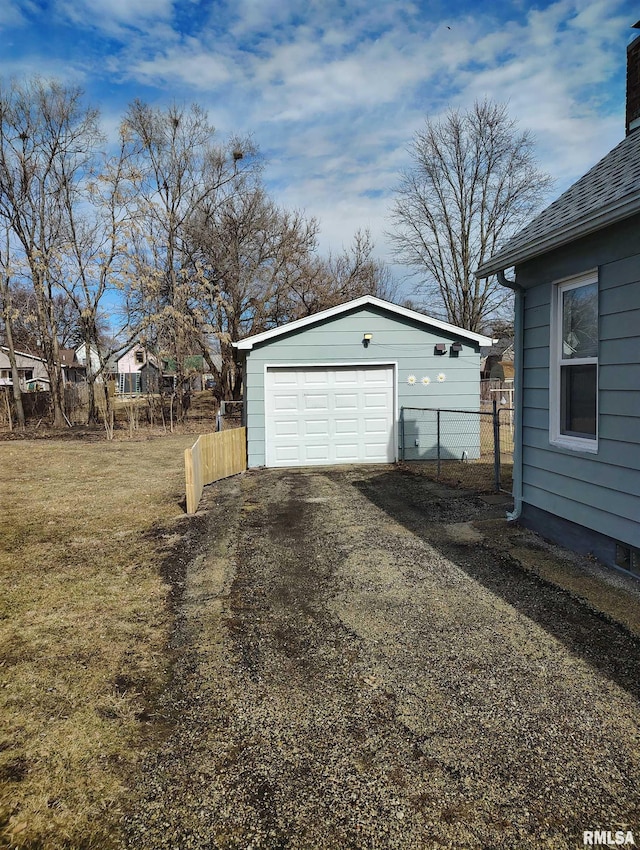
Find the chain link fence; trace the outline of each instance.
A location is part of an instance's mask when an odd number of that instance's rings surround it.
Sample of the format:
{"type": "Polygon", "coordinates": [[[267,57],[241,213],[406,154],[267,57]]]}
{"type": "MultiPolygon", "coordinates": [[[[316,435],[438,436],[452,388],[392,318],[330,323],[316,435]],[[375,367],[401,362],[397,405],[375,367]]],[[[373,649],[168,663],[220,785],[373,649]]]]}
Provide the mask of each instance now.
{"type": "Polygon", "coordinates": [[[401,407],[401,458],[403,462],[420,465],[421,472],[443,483],[481,492],[494,491],[512,492],[513,442],[514,436],[513,409],[498,406],[494,401],[492,409],[479,411],[401,407]]]}

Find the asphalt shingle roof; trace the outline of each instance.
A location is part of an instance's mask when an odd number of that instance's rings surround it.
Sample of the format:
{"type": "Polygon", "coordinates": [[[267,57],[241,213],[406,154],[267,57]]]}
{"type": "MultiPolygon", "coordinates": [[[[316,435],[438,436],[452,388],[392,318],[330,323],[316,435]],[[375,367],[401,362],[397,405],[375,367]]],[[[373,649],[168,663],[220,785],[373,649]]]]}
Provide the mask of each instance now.
{"type": "Polygon", "coordinates": [[[477,277],[485,277],[548,251],[640,212],[640,130],[630,133],[627,137],[522,230],[508,241],[502,249],[481,265],[476,273],[477,277]]]}

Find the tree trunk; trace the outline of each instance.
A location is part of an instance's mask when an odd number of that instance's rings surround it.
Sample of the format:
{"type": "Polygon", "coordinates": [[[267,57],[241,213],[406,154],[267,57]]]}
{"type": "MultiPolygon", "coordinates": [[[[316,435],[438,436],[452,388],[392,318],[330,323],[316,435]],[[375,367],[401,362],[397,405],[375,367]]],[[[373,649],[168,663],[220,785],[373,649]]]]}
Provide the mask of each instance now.
{"type": "Polygon", "coordinates": [[[20,386],[20,382],[12,335],[9,322],[5,322],[5,329],[8,346],[8,354],[11,366],[13,398],[16,410],[16,414],[19,428],[24,430],[26,426],[26,422],[22,400],[22,395],[20,386]]]}
{"type": "Polygon", "coordinates": [[[49,374],[51,394],[54,416],[53,426],[57,428],[63,428],[67,426],[68,422],[65,412],[64,385],[64,379],[62,367],[60,361],[59,344],[56,336],[54,336],[51,345],[46,348],[51,352],[47,360],[47,370],[49,374]]]}
{"type": "Polygon", "coordinates": [[[64,392],[64,384],[57,335],[57,325],[53,310],[53,301],[51,294],[47,295],[47,287],[38,263],[33,257],[29,255],[29,261],[35,299],[38,327],[42,341],[41,345],[43,358],[45,362],[50,385],[50,394],[53,410],[53,427],[64,428],[68,423],[65,415],[64,392]]]}
{"type": "Polygon", "coordinates": [[[3,312],[4,325],[12,376],[13,392],[13,396],[19,428],[24,430],[26,425],[17,365],[10,318],[10,295],[7,283],[3,281],[2,292],[4,309],[3,312]]]}
{"type": "Polygon", "coordinates": [[[93,375],[87,378],[88,398],[88,416],[87,423],[92,425],[98,423],[98,414],[95,396],[95,386],[93,375]]]}
{"type": "Polygon", "coordinates": [[[89,334],[85,334],[84,342],[85,348],[85,372],[88,390],[88,418],[87,422],[91,425],[99,422],[99,416],[96,402],[95,391],[95,376],[93,370],[91,359],[91,343],[88,338],[89,334]]]}

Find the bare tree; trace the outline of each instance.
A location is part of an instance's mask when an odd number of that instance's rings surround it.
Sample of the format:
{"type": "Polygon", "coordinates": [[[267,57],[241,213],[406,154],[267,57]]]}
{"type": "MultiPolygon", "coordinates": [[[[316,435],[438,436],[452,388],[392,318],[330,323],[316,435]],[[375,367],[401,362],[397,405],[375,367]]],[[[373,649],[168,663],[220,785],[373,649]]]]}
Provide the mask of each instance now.
{"type": "Polygon", "coordinates": [[[297,318],[311,314],[365,295],[373,295],[386,300],[393,301],[397,293],[388,265],[374,257],[374,244],[368,229],[359,229],[354,235],[351,245],[335,256],[331,255],[327,258],[314,257],[307,277],[302,277],[300,283],[303,288],[294,286],[291,295],[294,305],[291,318],[297,318]]]}
{"type": "Polygon", "coordinates": [[[59,257],[65,229],[64,193],[82,182],[100,136],[96,111],[83,106],[81,89],[36,78],[26,82],[0,86],[0,216],[20,250],[33,292],[41,349],[48,371],[56,427],[65,426],[63,379],[59,353],[59,329],[55,307],[57,288],[52,270],[59,257]]]}
{"type": "Polygon", "coordinates": [[[201,337],[201,348],[216,379],[220,398],[230,399],[238,398],[242,379],[236,368],[232,342],[288,320],[292,287],[302,277],[306,275],[310,256],[316,245],[317,223],[312,219],[307,220],[298,212],[291,212],[280,209],[266,195],[257,174],[243,176],[212,204],[204,204],[193,219],[189,231],[190,256],[192,265],[191,279],[198,282],[200,327],[215,340],[221,356],[220,369],[209,356],[205,339],[201,337]]]}
{"type": "Polygon", "coordinates": [[[96,398],[96,381],[100,380],[104,393],[103,403],[107,420],[110,416],[110,401],[105,376],[106,363],[111,352],[102,342],[106,326],[103,308],[104,298],[108,291],[115,288],[113,280],[121,268],[127,251],[126,239],[129,231],[129,217],[126,207],[125,188],[129,180],[124,144],[114,157],[107,157],[85,183],[84,202],[81,209],[76,202],[76,192],[71,181],[64,181],[61,201],[65,215],[66,237],[57,271],[60,286],[73,310],[74,320],[70,336],[76,344],[84,344],[88,393],[88,423],[95,423],[99,419],[96,398]]]}
{"type": "Polygon", "coordinates": [[[336,257],[323,258],[317,254],[318,223],[314,218],[306,219],[300,212],[281,209],[267,196],[258,178],[254,176],[251,180],[244,179],[215,211],[202,210],[190,234],[193,263],[200,272],[194,271],[191,278],[200,280],[200,306],[206,319],[200,323],[216,341],[221,361],[220,367],[209,359],[210,369],[215,376],[220,397],[228,399],[238,398],[241,386],[241,375],[236,366],[232,342],[347,301],[364,294],[392,297],[393,289],[387,267],[373,257],[373,245],[368,231],[358,231],[350,247],[336,257]]]}
{"type": "Polygon", "coordinates": [[[11,283],[12,272],[10,238],[9,232],[5,229],[4,238],[4,247],[0,249],[0,308],[3,321],[4,331],[12,377],[12,390],[19,428],[24,429],[26,424],[14,343],[13,330],[13,323],[15,314],[12,302],[11,283]]]}
{"type": "Polygon", "coordinates": [[[477,103],[467,112],[449,110],[441,120],[428,120],[423,130],[417,133],[410,150],[413,164],[402,176],[396,194],[392,217],[395,228],[391,235],[398,260],[411,267],[422,280],[415,290],[432,311],[434,300],[443,308],[449,321],[469,330],[478,331],[489,316],[499,309],[505,298],[505,290],[494,280],[477,280],[473,272],[511,235],[528,221],[541,203],[551,184],[551,177],[537,169],[533,138],[528,132],[519,132],[515,121],[509,118],[506,106],[486,100],[477,103]]]}
{"type": "MultiPolygon", "coordinates": [[[[15,349],[41,357],[41,334],[38,322],[36,298],[28,274],[24,275],[24,262],[20,261],[12,265],[11,290],[11,299],[13,307],[12,329],[15,349]]],[[[58,331],[58,339],[62,348],[68,348],[74,344],[78,319],[78,314],[73,304],[63,291],[54,293],[51,306],[58,331]]]]}
{"type": "Polygon", "coordinates": [[[182,413],[181,394],[185,376],[185,360],[202,334],[198,304],[198,281],[193,279],[185,239],[193,218],[204,210],[215,211],[222,188],[232,186],[243,170],[251,170],[253,147],[249,140],[233,140],[227,147],[215,144],[215,130],[209,123],[205,112],[195,104],[188,109],[173,105],[166,110],[156,110],[137,100],[130,107],[122,125],[124,137],[133,163],[130,204],[136,231],[131,240],[134,250],[127,294],[132,313],[141,330],[141,337],[154,342],[157,349],[175,361],[178,392],[178,414],[182,413]]]}

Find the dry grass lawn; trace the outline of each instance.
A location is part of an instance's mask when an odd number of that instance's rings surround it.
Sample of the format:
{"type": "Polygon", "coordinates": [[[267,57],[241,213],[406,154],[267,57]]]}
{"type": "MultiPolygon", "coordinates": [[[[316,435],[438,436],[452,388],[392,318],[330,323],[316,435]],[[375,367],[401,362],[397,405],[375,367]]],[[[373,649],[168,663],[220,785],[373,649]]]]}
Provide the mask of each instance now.
{"type": "Polygon", "coordinates": [[[167,588],[158,571],[164,536],[152,532],[173,527],[184,515],[181,503],[184,493],[183,449],[194,442],[193,434],[144,441],[91,443],[49,440],[0,442],[0,680],[0,846],[48,848],[108,848],[116,844],[116,826],[128,778],[144,747],[150,699],[166,681],[170,619],[166,604],[167,588]]]}

